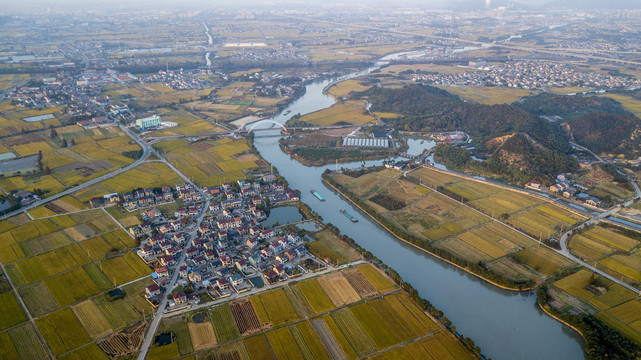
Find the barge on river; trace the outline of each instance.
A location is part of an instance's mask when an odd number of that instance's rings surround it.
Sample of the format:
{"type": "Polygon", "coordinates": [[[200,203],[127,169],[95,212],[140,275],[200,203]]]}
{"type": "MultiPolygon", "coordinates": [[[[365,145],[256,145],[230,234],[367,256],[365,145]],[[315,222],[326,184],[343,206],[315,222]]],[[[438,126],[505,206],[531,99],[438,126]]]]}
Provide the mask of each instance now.
{"type": "Polygon", "coordinates": [[[311,193],[322,202],[326,201],[325,200],[325,198],[319,194],[319,193],[314,190],[311,190],[311,193]]]}
{"type": "Polygon", "coordinates": [[[343,209],[341,209],[340,212],[351,221],[355,223],[359,221],[355,218],[345,210],[343,209]]]}

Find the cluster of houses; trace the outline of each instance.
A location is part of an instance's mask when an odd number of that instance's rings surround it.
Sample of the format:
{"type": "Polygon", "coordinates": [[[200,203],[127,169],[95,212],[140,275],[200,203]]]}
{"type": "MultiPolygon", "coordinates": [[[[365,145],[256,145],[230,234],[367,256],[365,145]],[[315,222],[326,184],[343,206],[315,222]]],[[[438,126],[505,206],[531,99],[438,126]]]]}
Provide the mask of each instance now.
{"type": "MultiPolygon", "coordinates": [[[[153,189],[149,188],[144,189],[140,189],[130,192],[124,193],[121,197],[118,193],[107,194],[101,197],[95,197],[90,200],[90,205],[94,208],[109,206],[120,204],[128,211],[132,211],[158,205],[174,202],[175,200],[171,187],[167,186],[163,186],[162,188],[153,189]]],[[[180,197],[182,193],[177,185],[176,190],[180,197]]],[[[192,191],[197,193],[193,188],[192,191]]]]}
{"type": "Polygon", "coordinates": [[[275,181],[275,177],[265,176],[262,183],[240,180],[233,184],[224,184],[218,187],[203,188],[203,193],[212,200],[208,208],[204,209],[202,196],[187,184],[176,185],[176,192],[186,206],[176,209],[172,217],[151,207],[143,212],[146,223],[129,229],[142,241],[137,254],[155,270],[152,274],[153,284],[146,288],[146,298],[154,304],[164,296],[163,291],[174,273],[178,272],[177,290],[169,298],[170,309],[196,301],[206,291],[213,299],[247,291],[251,288],[301,275],[309,271],[311,262],[314,269],[324,267],[323,263],[308,253],[303,240],[297,233],[286,233],[260,225],[266,218],[266,198],[276,202],[299,200],[296,193],[275,181]],[[197,228],[194,219],[203,211],[209,211],[197,228]],[[190,245],[188,234],[194,231],[196,236],[190,245]],[[184,249],[185,261],[180,261],[184,249]]]}
{"type": "MultiPolygon", "coordinates": [[[[568,180],[565,175],[560,174],[556,178],[555,184],[552,185],[548,188],[549,192],[561,195],[566,198],[571,199],[576,199],[587,205],[595,207],[599,207],[602,205],[601,200],[581,191],[587,191],[587,188],[571,180],[568,180]]],[[[544,191],[545,189],[539,180],[532,180],[525,185],[526,188],[538,191],[544,191]]]]}

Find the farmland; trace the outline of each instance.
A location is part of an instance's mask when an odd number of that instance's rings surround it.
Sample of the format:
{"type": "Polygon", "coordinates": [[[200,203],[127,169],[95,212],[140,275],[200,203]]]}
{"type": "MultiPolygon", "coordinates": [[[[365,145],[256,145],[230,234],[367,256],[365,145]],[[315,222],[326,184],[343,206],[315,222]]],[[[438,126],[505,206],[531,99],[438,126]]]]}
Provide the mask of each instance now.
{"type": "Polygon", "coordinates": [[[565,306],[573,300],[566,300],[567,296],[583,304],[583,311],[593,315],[606,324],[637,341],[641,341],[641,329],[638,325],[641,318],[641,305],[634,292],[609,280],[584,270],[580,270],[553,283],[552,299],[549,304],[562,311],[565,306]],[[557,294],[554,290],[562,292],[557,294]]]}
{"type": "Polygon", "coordinates": [[[601,224],[579,234],[572,236],[568,244],[572,253],[587,262],[596,262],[598,268],[615,277],[620,278],[631,284],[638,284],[641,280],[641,256],[638,254],[639,242],[641,235],[631,233],[615,227],[607,227],[601,224]]]}
{"type": "Polygon", "coordinates": [[[537,197],[426,168],[420,168],[409,173],[410,177],[419,183],[438,191],[433,191],[416,183],[399,178],[400,173],[388,169],[364,174],[358,177],[330,174],[330,179],[337,182],[347,193],[362,202],[372,212],[383,218],[389,225],[413,238],[412,242],[419,246],[437,251],[448,259],[453,259],[463,265],[482,263],[488,269],[498,276],[499,281],[513,287],[519,287],[542,279],[573,264],[550,249],[538,246],[538,241],[514,230],[515,228],[543,241],[586,218],[537,197]],[[387,210],[377,199],[383,197],[393,199],[399,206],[387,210]],[[492,220],[500,217],[505,224],[492,220]]]}
{"type": "MultiPolygon", "coordinates": [[[[187,356],[189,347],[181,344],[190,339],[194,355],[215,354],[220,358],[228,358],[258,360],[283,359],[355,359],[371,355],[379,351],[390,356],[398,351],[390,349],[402,343],[401,349],[417,353],[417,348],[426,353],[423,337],[439,339],[427,347],[436,354],[445,347],[450,359],[473,359],[472,355],[454,338],[419,308],[406,292],[400,290],[384,275],[369,264],[365,264],[291,284],[282,288],[269,290],[258,295],[213,306],[208,311],[176,316],[164,320],[158,333],[170,331],[176,335],[174,348],[167,344],[167,351],[174,356],[187,356]],[[368,296],[361,298],[347,279],[356,276],[360,280],[359,288],[368,289],[368,296]],[[298,317],[299,306],[310,308],[307,318],[298,317]],[[292,288],[295,300],[288,296],[288,288],[292,288]],[[286,320],[280,313],[289,314],[286,320]],[[209,330],[213,324],[213,333],[209,330]]],[[[160,349],[153,349],[148,358],[160,356],[160,349]]]]}
{"type": "Polygon", "coordinates": [[[375,121],[374,117],[366,113],[365,109],[366,103],[362,101],[345,101],[347,102],[338,103],[326,109],[321,110],[303,116],[299,118],[294,118],[286,124],[290,127],[292,120],[294,123],[303,122],[312,125],[318,126],[337,125],[345,125],[349,124],[358,125],[364,124],[375,121]]]}
{"type": "Polygon", "coordinates": [[[162,142],[154,145],[160,152],[166,155],[167,159],[182,172],[191,178],[198,184],[202,186],[211,186],[246,178],[245,172],[249,169],[256,168],[258,159],[254,154],[249,154],[250,149],[246,138],[233,141],[228,139],[219,140],[205,140],[191,143],[186,140],[174,140],[162,142]]]}
{"type": "Polygon", "coordinates": [[[365,86],[361,84],[358,80],[352,79],[353,80],[348,80],[340,82],[333,86],[328,90],[329,94],[339,98],[343,97],[347,97],[352,92],[361,92],[366,90],[370,88],[370,86],[365,86]]]}
{"type": "Polygon", "coordinates": [[[71,309],[67,308],[50,314],[42,318],[36,320],[36,323],[52,352],[56,355],[66,352],[90,341],[89,337],[71,309]]]}
{"type": "Polygon", "coordinates": [[[58,128],[50,133],[45,131],[9,137],[2,140],[4,145],[21,156],[26,156],[41,153],[41,160],[43,173],[35,176],[17,176],[0,179],[0,185],[7,191],[18,189],[32,190],[38,188],[49,194],[54,194],[68,187],[74,186],[108,173],[116,169],[131,164],[134,160],[123,155],[125,151],[139,150],[139,146],[117,127],[105,129],[85,130],[76,125],[58,128]]]}
{"type": "Polygon", "coordinates": [[[310,251],[316,256],[321,259],[327,258],[333,263],[337,265],[341,265],[345,263],[354,261],[360,258],[360,256],[356,251],[343,241],[337,237],[330,230],[322,230],[312,234],[312,237],[318,241],[311,242],[308,246],[310,251]]]}
{"type": "Polygon", "coordinates": [[[148,188],[159,187],[165,185],[172,186],[181,182],[181,178],[166,165],[162,163],[155,162],[143,164],[116,176],[78,191],[73,195],[79,200],[85,202],[95,197],[116,192],[121,194],[141,187],[148,188]]]}
{"type": "Polygon", "coordinates": [[[533,91],[522,89],[517,89],[505,87],[460,86],[442,86],[443,89],[459,96],[464,99],[474,101],[480,103],[480,104],[491,105],[515,102],[526,96],[537,93],[533,91]]]}
{"type": "Polygon", "coordinates": [[[18,324],[27,320],[27,319],[24,313],[13,292],[10,291],[0,294],[0,301],[3,305],[3,310],[0,316],[0,330],[5,329],[14,325],[18,324]]]}
{"type": "MultiPolygon", "coordinates": [[[[151,307],[142,295],[151,280],[147,279],[122,287],[126,294],[124,299],[108,302],[100,293],[113,288],[113,281],[131,281],[147,275],[152,271],[137,256],[129,251],[118,257],[103,260],[105,247],[116,248],[123,251],[135,245],[134,240],[126,233],[102,210],[92,210],[31,220],[16,216],[2,222],[0,236],[8,245],[20,251],[20,258],[5,256],[7,273],[13,281],[30,314],[36,318],[36,323],[49,347],[57,355],[64,354],[63,359],[106,358],[94,344],[77,348],[93,339],[98,339],[116,330],[142,319],[143,310],[149,313],[151,307]]],[[[23,359],[42,359],[42,348],[36,336],[30,337],[27,327],[20,325],[0,335],[0,343],[10,337],[15,350],[23,359]],[[17,333],[24,330],[20,339],[13,339],[12,334],[17,333]],[[22,342],[29,344],[30,349],[23,348],[22,342]]],[[[25,314],[11,291],[0,294],[6,311],[4,317],[0,317],[0,330],[10,327],[26,320],[25,314]]]]}

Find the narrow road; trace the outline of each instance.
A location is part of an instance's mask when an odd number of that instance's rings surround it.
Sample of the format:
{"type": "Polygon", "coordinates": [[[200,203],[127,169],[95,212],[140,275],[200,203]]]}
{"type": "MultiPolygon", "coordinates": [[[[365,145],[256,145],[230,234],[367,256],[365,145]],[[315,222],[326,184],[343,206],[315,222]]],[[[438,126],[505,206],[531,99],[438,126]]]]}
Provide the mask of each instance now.
{"type": "Polygon", "coordinates": [[[71,194],[90,186],[123,173],[136,167],[143,163],[149,155],[152,150],[150,146],[145,143],[131,131],[120,124],[120,128],[140,145],[143,150],[142,156],[136,161],[129,165],[102,176],[96,178],[74,187],[70,188],[59,193],[38,201],[14,211],[8,213],[4,215],[0,216],[0,220],[3,220],[42,205],[71,194]]]}
{"type": "MultiPolygon", "coordinates": [[[[561,250],[555,249],[543,244],[542,245],[585,267],[606,278],[639,294],[639,290],[632,286],[586,263],[572,255],[567,248],[567,237],[574,230],[579,229],[597,222],[611,215],[619,210],[621,206],[617,206],[609,210],[601,213],[600,213],[582,224],[564,233],[559,241],[561,246],[561,250]]],[[[509,225],[470,206],[444,194],[438,193],[449,198],[477,213],[478,213],[506,227],[523,235],[535,242],[540,244],[539,240],[538,240],[523,232],[509,225]]],[[[437,190],[421,183],[420,185],[433,191],[437,190]]],[[[413,170],[409,170],[402,173],[404,177],[413,170]]]]}
{"type": "MultiPolygon", "coordinates": [[[[133,133],[129,132],[130,135],[140,142],[144,149],[153,153],[164,163],[170,167],[175,172],[199,192],[205,201],[202,205],[200,214],[196,220],[194,228],[188,235],[188,240],[181,253],[180,258],[174,270],[171,280],[167,286],[165,295],[171,293],[177,281],[179,274],[178,268],[185,264],[187,250],[191,245],[196,236],[198,229],[204,218],[208,210],[210,200],[203,191],[184,174],[174,167],[171,163],[161,156],[149,145],[141,140],[133,133]]],[[[167,297],[164,295],[154,316],[151,324],[148,329],[138,356],[138,360],[144,360],[161,320],[168,303],[167,297]]]]}
{"type": "Polygon", "coordinates": [[[341,270],[348,267],[368,263],[366,260],[358,260],[350,263],[338,266],[332,266],[324,270],[316,272],[310,272],[294,279],[291,279],[273,284],[267,284],[261,288],[253,288],[249,291],[240,294],[236,293],[228,297],[216,300],[206,303],[199,304],[188,308],[173,312],[161,315],[164,317],[172,317],[187,312],[209,307],[236,299],[247,297],[259,293],[284,286],[291,282],[297,282],[309,278],[320,276],[330,272],[341,270]]]}

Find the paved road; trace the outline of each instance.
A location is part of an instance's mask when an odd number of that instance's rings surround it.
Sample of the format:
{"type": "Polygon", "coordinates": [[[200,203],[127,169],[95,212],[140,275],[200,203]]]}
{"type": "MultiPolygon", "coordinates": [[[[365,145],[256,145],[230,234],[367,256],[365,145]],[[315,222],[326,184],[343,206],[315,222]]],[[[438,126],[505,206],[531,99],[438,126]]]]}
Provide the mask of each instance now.
{"type": "MultiPolygon", "coordinates": [[[[210,201],[204,192],[185,175],[177,169],[169,162],[161,156],[147,144],[143,143],[145,149],[154,153],[161,161],[167,165],[187,182],[191,184],[201,195],[205,200],[204,205],[202,205],[201,212],[197,219],[193,230],[188,235],[188,241],[181,253],[180,258],[175,268],[170,282],[166,287],[166,294],[170,294],[174,287],[178,278],[179,272],[176,270],[181,266],[185,264],[186,256],[186,251],[191,245],[196,235],[198,229],[207,212],[210,201]]],[[[163,297],[155,314],[152,322],[148,329],[138,357],[139,360],[144,360],[150,346],[168,302],[166,296],[163,297]]],[[[137,138],[135,134],[131,133],[131,134],[137,138]]]]}
{"type": "Polygon", "coordinates": [[[138,138],[133,132],[121,125],[121,129],[139,144],[143,148],[143,153],[141,157],[133,163],[129,165],[79,185],[68,189],[56,194],[4,215],[0,216],[0,221],[10,217],[29,210],[57,199],[74,193],[80,190],[123,173],[136,167],[143,163],[149,155],[152,150],[151,147],[138,138]]]}
{"type": "Polygon", "coordinates": [[[359,260],[354,262],[353,262],[336,267],[337,266],[331,266],[324,270],[316,272],[310,272],[296,278],[273,284],[267,284],[261,288],[253,288],[249,291],[241,294],[236,293],[228,297],[212,301],[213,302],[204,303],[192,306],[188,308],[168,313],[164,313],[162,317],[172,317],[187,312],[209,307],[236,299],[247,297],[259,293],[267,291],[274,288],[285,286],[287,283],[292,282],[300,281],[308,278],[315,277],[331,272],[343,269],[352,266],[368,263],[366,260],[359,260]]]}
{"type": "MultiPolygon", "coordinates": [[[[621,207],[619,205],[609,210],[602,212],[583,223],[571,229],[562,235],[560,240],[561,250],[550,247],[546,245],[542,245],[593,271],[606,278],[635,292],[639,293],[639,290],[632,286],[590,265],[577,258],[570,253],[567,247],[567,239],[569,235],[574,230],[583,228],[604,219],[620,210],[621,207]]],[[[538,243],[540,243],[538,240],[517,229],[470,206],[464,203],[460,202],[462,206],[464,206],[509,228],[517,232],[538,243]]],[[[436,192],[436,190],[421,183],[421,186],[428,188],[436,192]]],[[[404,177],[413,170],[408,170],[403,173],[404,177]]],[[[473,178],[466,175],[462,175],[472,179],[473,178]]],[[[458,202],[458,200],[454,199],[453,200],[458,202]]],[[[473,179],[475,180],[479,181],[479,179],[473,179]]]]}

